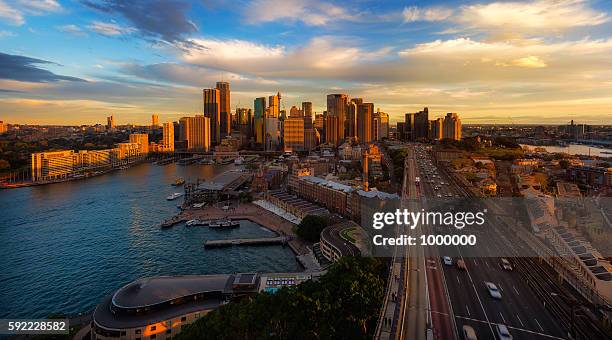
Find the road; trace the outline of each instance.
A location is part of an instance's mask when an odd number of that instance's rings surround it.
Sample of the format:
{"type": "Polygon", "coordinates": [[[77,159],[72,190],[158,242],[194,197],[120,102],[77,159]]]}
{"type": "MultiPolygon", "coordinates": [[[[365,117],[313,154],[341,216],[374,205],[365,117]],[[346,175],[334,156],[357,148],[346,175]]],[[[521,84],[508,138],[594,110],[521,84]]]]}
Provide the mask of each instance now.
{"type": "MultiPolygon", "coordinates": [[[[430,257],[427,262],[430,267],[428,278],[434,277],[435,272],[443,281],[443,290],[435,280],[430,279],[428,283],[429,290],[450,297],[449,314],[453,315],[456,326],[460,332],[464,325],[470,325],[476,332],[479,339],[497,339],[495,335],[497,324],[507,325],[514,339],[545,339],[566,338],[566,333],[531,290],[529,286],[519,273],[506,271],[502,269],[497,258],[474,257],[469,248],[462,248],[459,252],[468,269],[464,271],[456,267],[443,265],[439,257],[430,257]],[[502,300],[490,298],[484,282],[493,282],[501,292],[502,300]]],[[[421,173],[421,181],[420,188],[425,200],[443,197],[463,197],[467,194],[465,190],[457,186],[442,169],[438,169],[425,150],[417,146],[418,169],[421,173]]],[[[437,339],[449,339],[448,334],[449,321],[445,321],[443,311],[440,312],[442,322],[433,325],[443,329],[435,329],[434,334],[437,339]]],[[[500,239],[488,240],[490,247],[499,246],[500,239]]],[[[444,301],[444,297],[436,297],[439,301],[444,301]]],[[[436,309],[432,303],[432,312],[436,309]]],[[[437,300],[432,296],[431,301],[437,300]]]]}

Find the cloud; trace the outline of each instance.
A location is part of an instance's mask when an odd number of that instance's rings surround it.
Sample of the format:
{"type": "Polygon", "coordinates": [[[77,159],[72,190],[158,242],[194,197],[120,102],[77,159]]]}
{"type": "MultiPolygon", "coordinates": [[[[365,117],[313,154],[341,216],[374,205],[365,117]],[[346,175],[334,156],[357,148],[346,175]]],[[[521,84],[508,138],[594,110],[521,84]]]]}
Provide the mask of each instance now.
{"type": "Polygon", "coordinates": [[[1,20],[13,25],[22,25],[25,23],[25,19],[22,13],[18,10],[8,5],[4,0],[0,0],[0,18],[1,20]]]}
{"type": "Polygon", "coordinates": [[[547,67],[547,64],[540,58],[536,56],[527,56],[529,57],[525,57],[513,60],[512,63],[513,65],[521,67],[534,68],[538,68],[547,67]]]}
{"type": "Polygon", "coordinates": [[[49,12],[57,12],[62,10],[62,7],[57,0],[17,0],[17,4],[24,10],[32,14],[38,15],[43,14],[49,12]]]}
{"type": "Polygon", "coordinates": [[[353,21],[357,19],[358,15],[349,13],[344,7],[337,6],[326,2],[314,0],[255,0],[248,4],[244,9],[243,14],[247,23],[254,24],[272,22],[283,20],[289,20],[295,22],[300,21],[307,25],[314,26],[323,26],[333,22],[344,21],[353,21]]]}
{"type": "Polygon", "coordinates": [[[497,30],[527,33],[533,33],[558,32],[577,27],[590,26],[597,26],[610,20],[606,13],[597,11],[589,7],[586,0],[537,0],[526,2],[495,2],[487,4],[476,4],[462,7],[461,11],[456,20],[468,27],[485,30],[497,30]]]}
{"type": "Polygon", "coordinates": [[[12,32],[4,30],[0,30],[0,40],[1,38],[12,37],[16,35],[12,32]]]}
{"type": "Polygon", "coordinates": [[[7,79],[28,82],[53,82],[65,80],[68,81],[85,81],[82,79],[68,76],[58,75],[50,71],[37,67],[36,64],[55,64],[51,62],[39,59],[16,55],[0,53],[0,79],[7,79]]]}
{"type": "Polygon", "coordinates": [[[187,2],[176,0],[134,0],[130,1],[114,0],[83,0],[82,2],[89,7],[105,13],[115,14],[119,15],[125,19],[145,37],[152,40],[157,41],[161,40],[170,43],[187,43],[186,38],[191,34],[197,31],[197,27],[192,21],[188,19],[186,13],[190,7],[187,2]]]}
{"type": "Polygon", "coordinates": [[[93,21],[88,27],[90,29],[94,31],[99,34],[112,37],[113,36],[117,36],[121,35],[128,34],[134,31],[134,28],[125,27],[112,23],[105,23],[97,21],[93,21]]]}
{"type": "Polygon", "coordinates": [[[441,7],[437,7],[425,8],[421,9],[415,6],[413,6],[404,8],[402,14],[405,22],[428,21],[442,21],[446,20],[453,15],[453,10],[449,8],[441,7]]]}
{"type": "Polygon", "coordinates": [[[68,25],[57,26],[56,28],[60,31],[66,33],[67,33],[78,36],[83,36],[87,35],[80,27],[73,24],[66,24],[68,25]]]}

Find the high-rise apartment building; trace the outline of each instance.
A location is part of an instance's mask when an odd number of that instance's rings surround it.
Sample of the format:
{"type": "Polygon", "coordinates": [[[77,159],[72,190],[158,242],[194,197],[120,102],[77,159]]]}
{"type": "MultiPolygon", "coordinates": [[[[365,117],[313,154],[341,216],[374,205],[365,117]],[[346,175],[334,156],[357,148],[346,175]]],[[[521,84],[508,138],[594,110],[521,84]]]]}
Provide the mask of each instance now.
{"type": "Polygon", "coordinates": [[[164,152],[174,152],[174,128],[173,123],[169,122],[167,123],[163,123],[162,151],[164,152]]]}
{"type": "Polygon", "coordinates": [[[130,134],[129,137],[129,142],[132,143],[137,143],[139,146],[139,153],[146,156],[148,154],[149,150],[148,138],[148,134],[144,133],[146,134],[130,134]]]}
{"type": "Polygon", "coordinates": [[[106,126],[108,130],[111,130],[116,128],[115,120],[113,115],[112,115],[108,117],[107,118],[107,124],[106,126]]]}
{"type": "Polygon", "coordinates": [[[219,91],[220,122],[220,139],[231,135],[231,120],[230,97],[230,84],[227,82],[217,82],[216,87],[219,91]]]}
{"type": "Polygon", "coordinates": [[[327,117],[326,122],[335,121],[337,120],[337,127],[334,126],[334,131],[330,130],[329,126],[326,127],[326,143],[331,143],[337,145],[344,141],[346,129],[346,115],[348,100],[348,95],[344,94],[329,94],[327,97],[327,117]],[[331,136],[332,140],[328,140],[327,136],[331,136]],[[333,118],[331,119],[328,117],[337,117],[337,119],[333,118]]]}
{"type": "Polygon", "coordinates": [[[305,150],[305,138],[304,117],[290,117],[284,120],[283,138],[284,142],[284,151],[301,151],[305,150]]]}
{"type": "Polygon", "coordinates": [[[74,164],[74,151],[70,150],[58,151],[35,153],[31,154],[31,173],[32,181],[51,180],[65,178],[73,174],[74,164]]]}
{"type": "Polygon", "coordinates": [[[374,104],[372,103],[363,103],[358,105],[357,110],[357,135],[359,143],[366,144],[372,142],[372,132],[374,104]]]}
{"type": "Polygon", "coordinates": [[[189,150],[194,150],[209,151],[211,144],[211,118],[201,115],[197,115],[194,117],[184,117],[180,119],[180,124],[181,140],[186,141],[186,148],[189,150]]]}
{"type": "Polygon", "coordinates": [[[160,126],[159,123],[159,116],[156,114],[152,114],[152,121],[151,128],[154,129],[158,128],[160,126]]]}
{"type": "Polygon", "coordinates": [[[203,93],[204,110],[203,112],[205,117],[209,118],[210,122],[210,127],[211,141],[214,145],[221,143],[221,129],[220,125],[221,119],[220,112],[220,93],[221,91],[215,88],[205,89],[204,88],[203,93]]]}
{"type": "Polygon", "coordinates": [[[443,138],[446,139],[461,140],[461,122],[457,114],[458,113],[448,113],[444,119],[443,126],[443,138]]]}
{"type": "Polygon", "coordinates": [[[254,135],[256,144],[264,145],[265,141],[265,125],[266,101],[266,97],[259,97],[254,100],[254,135]]]}
{"type": "Polygon", "coordinates": [[[430,139],[433,140],[441,140],[443,137],[443,119],[441,118],[437,118],[437,119],[430,121],[430,139]]]}
{"type": "Polygon", "coordinates": [[[7,124],[2,121],[0,121],[0,134],[5,133],[9,130],[8,129],[7,124]]]}

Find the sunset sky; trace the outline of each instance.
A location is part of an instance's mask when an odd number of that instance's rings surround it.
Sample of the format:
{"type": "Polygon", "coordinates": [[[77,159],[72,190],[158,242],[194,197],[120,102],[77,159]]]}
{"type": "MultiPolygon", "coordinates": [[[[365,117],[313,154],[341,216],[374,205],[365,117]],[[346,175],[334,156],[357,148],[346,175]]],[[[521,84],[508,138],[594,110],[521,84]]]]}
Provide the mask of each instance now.
{"type": "Polygon", "coordinates": [[[405,113],[418,111],[424,106],[430,107],[430,119],[451,111],[459,113],[464,123],[564,123],[570,120],[591,124],[612,124],[612,0],[464,1],[400,1],[360,0],[352,1],[298,0],[130,0],[0,0],[0,119],[10,123],[47,124],[82,124],[105,123],[105,115],[114,114],[118,123],[149,123],[151,113],[157,113],[163,122],[202,112],[201,89],[222,80],[231,82],[231,107],[253,107],[253,98],[281,92],[285,109],[304,101],[313,101],[315,112],[324,110],[326,93],[344,93],[370,101],[396,121],[405,113]]]}

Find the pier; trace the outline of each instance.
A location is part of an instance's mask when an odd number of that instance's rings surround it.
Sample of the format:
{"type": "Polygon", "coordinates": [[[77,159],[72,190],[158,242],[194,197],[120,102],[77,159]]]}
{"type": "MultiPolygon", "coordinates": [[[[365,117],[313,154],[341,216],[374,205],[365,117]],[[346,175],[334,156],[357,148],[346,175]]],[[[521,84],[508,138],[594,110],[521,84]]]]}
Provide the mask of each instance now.
{"type": "Polygon", "coordinates": [[[186,220],[185,218],[180,218],[176,216],[172,218],[167,220],[164,220],[160,225],[161,228],[168,228],[173,226],[176,224],[183,222],[187,221],[186,220]]]}
{"type": "Polygon", "coordinates": [[[240,246],[268,245],[277,244],[286,244],[290,238],[285,236],[278,236],[280,237],[257,238],[235,239],[213,240],[209,240],[204,243],[205,248],[221,247],[240,246]]]}

